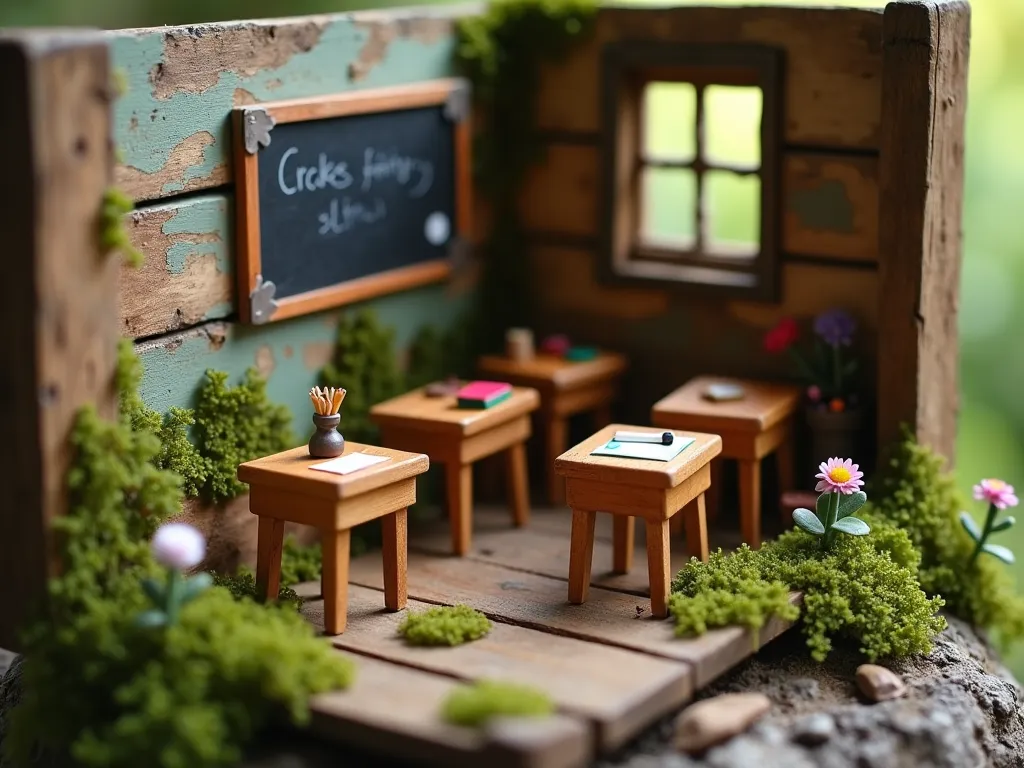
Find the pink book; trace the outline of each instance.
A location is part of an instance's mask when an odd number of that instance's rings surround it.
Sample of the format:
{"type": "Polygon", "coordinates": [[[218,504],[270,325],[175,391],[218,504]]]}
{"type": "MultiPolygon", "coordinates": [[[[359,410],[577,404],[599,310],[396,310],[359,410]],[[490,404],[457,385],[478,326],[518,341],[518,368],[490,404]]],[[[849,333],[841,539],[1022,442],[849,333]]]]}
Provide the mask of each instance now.
{"type": "Polygon", "coordinates": [[[507,383],[488,381],[474,381],[461,388],[456,394],[460,407],[466,407],[487,408],[510,397],[513,387],[507,383]]]}

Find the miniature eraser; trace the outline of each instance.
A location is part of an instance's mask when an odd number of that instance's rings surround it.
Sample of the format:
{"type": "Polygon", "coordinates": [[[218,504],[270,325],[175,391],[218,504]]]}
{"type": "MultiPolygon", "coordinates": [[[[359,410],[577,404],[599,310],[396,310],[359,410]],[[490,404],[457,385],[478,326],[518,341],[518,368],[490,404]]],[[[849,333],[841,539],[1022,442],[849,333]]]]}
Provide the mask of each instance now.
{"type": "Polygon", "coordinates": [[[672,432],[664,432],[660,433],[652,432],[641,432],[617,431],[613,437],[613,441],[621,442],[644,443],[652,443],[664,445],[671,445],[674,440],[674,436],[672,432]]]}

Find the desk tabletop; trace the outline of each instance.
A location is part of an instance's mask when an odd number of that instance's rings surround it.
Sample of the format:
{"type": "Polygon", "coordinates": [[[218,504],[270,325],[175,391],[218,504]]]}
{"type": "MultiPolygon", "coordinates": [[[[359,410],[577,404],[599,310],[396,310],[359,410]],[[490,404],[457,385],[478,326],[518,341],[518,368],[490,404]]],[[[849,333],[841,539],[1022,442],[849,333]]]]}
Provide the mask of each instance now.
{"type": "Polygon", "coordinates": [[[652,422],[657,425],[672,428],[703,430],[711,432],[726,431],[740,431],[763,432],[793,414],[799,406],[802,390],[797,386],[723,377],[702,376],[691,380],[656,403],[652,409],[652,422]],[[711,384],[735,384],[744,388],[745,395],[742,399],[716,402],[705,398],[703,393],[711,384]]]}
{"type": "Polygon", "coordinates": [[[458,408],[456,396],[431,397],[421,388],[376,405],[371,408],[370,419],[378,426],[417,429],[427,429],[468,437],[532,412],[538,408],[540,401],[539,394],[532,388],[514,387],[511,397],[503,402],[486,409],[458,408]]]}
{"type": "Polygon", "coordinates": [[[568,389],[618,377],[628,368],[628,359],[617,353],[602,351],[594,359],[585,361],[571,361],[552,355],[539,354],[530,360],[520,361],[501,356],[483,356],[478,361],[478,368],[482,374],[529,386],[553,386],[557,389],[568,389]]]}
{"type": "Polygon", "coordinates": [[[344,455],[360,452],[378,456],[387,456],[390,460],[344,475],[312,469],[312,465],[331,460],[310,457],[306,445],[241,464],[238,469],[238,479],[252,487],[261,487],[287,491],[301,495],[340,500],[353,497],[426,472],[430,462],[426,455],[355,443],[346,442],[344,455]]]}
{"type": "Polygon", "coordinates": [[[591,436],[558,457],[555,461],[555,470],[564,477],[612,483],[659,488],[672,488],[683,482],[695,472],[719,455],[722,449],[722,441],[718,435],[674,430],[675,435],[694,438],[694,443],[668,462],[620,457],[590,455],[593,450],[610,441],[616,431],[653,431],[650,427],[616,424],[611,424],[591,436]]]}

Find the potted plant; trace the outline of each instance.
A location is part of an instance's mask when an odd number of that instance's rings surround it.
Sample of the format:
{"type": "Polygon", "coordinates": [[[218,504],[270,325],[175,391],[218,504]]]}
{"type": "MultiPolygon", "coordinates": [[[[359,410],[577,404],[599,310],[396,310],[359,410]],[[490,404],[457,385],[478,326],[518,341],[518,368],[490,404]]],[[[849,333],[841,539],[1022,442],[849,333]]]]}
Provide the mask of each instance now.
{"type": "Polygon", "coordinates": [[[813,322],[813,348],[809,354],[800,351],[797,344],[801,336],[799,325],[793,317],[785,317],[764,336],[764,348],[771,354],[788,353],[806,384],[806,418],[811,431],[813,455],[831,457],[855,455],[865,421],[865,415],[857,390],[858,361],[850,352],[858,325],[853,317],[843,309],[831,309],[818,315],[813,322]]]}

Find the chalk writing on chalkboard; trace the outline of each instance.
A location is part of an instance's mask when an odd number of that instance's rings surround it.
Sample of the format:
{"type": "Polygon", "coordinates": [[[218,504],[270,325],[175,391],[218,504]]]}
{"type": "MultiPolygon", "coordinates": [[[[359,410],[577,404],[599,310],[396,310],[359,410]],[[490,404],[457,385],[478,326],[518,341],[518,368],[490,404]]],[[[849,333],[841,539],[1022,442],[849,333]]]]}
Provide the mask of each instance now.
{"type": "Polygon", "coordinates": [[[445,279],[457,263],[465,259],[471,202],[467,83],[458,79],[240,108],[237,112],[239,283],[243,321],[258,323],[309,313],[445,279]]]}

